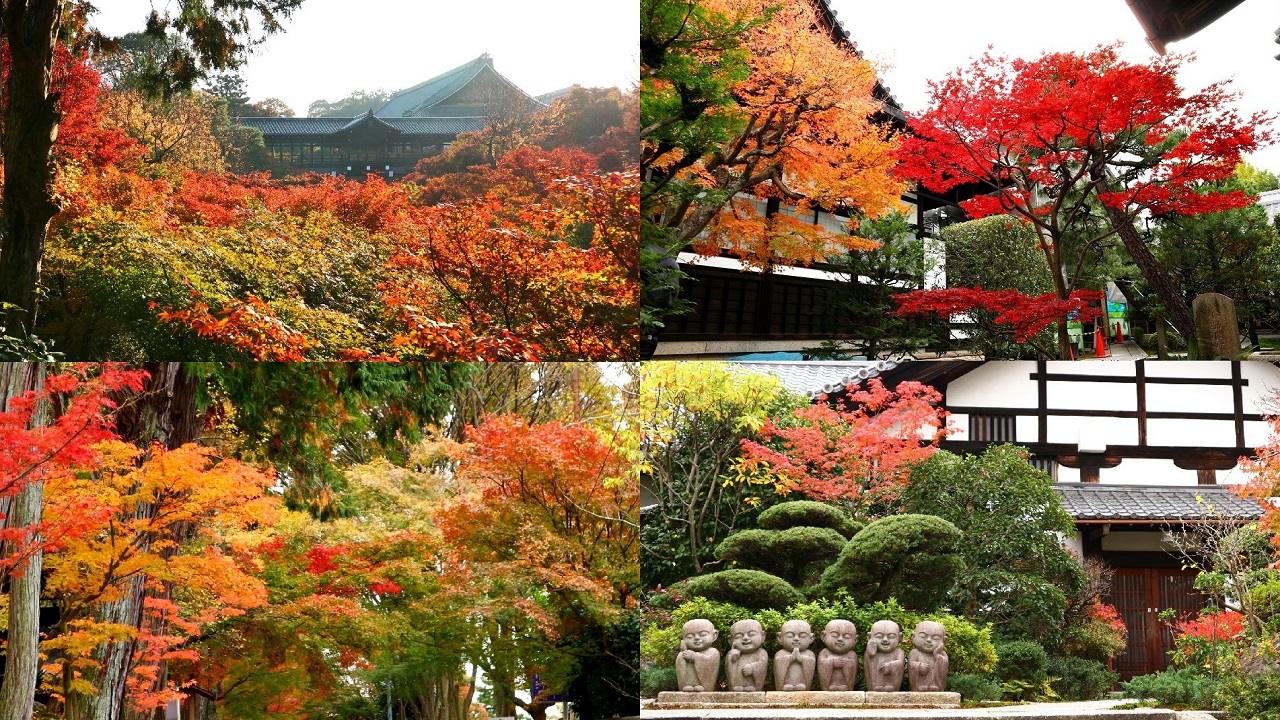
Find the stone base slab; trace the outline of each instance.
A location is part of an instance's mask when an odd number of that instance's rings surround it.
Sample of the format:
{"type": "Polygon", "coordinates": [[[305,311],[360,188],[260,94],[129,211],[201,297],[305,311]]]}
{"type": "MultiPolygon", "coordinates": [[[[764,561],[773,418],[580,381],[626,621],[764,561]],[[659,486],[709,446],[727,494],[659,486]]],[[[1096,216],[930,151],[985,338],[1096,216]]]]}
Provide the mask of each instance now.
{"type": "Polygon", "coordinates": [[[654,709],[696,709],[729,708],[737,709],[836,708],[891,707],[896,708],[934,708],[947,709],[960,707],[960,693],[948,692],[929,693],[921,692],[897,692],[829,691],[811,690],[807,691],[728,692],[660,692],[657,701],[650,706],[654,709]]]}

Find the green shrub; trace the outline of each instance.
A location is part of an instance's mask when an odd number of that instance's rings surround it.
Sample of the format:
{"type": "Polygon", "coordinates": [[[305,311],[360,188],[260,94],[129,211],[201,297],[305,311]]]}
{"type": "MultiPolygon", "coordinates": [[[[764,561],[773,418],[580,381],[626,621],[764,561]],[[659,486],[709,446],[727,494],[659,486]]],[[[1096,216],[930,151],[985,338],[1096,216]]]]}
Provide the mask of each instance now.
{"type": "Polygon", "coordinates": [[[863,524],[850,518],[846,512],[840,508],[815,501],[788,501],[762,511],[757,520],[758,527],[766,529],[781,530],[799,526],[829,528],[839,533],[846,539],[851,538],[862,529],[863,524]]]}
{"type": "Polygon", "coordinates": [[[1051,685],[1057,694],[1067,701],[1079,701],[1099,699],[1107,695],[1118,680],[1118,674],[1107,669],[1105,663],[1076,657],[1051,657],[1048,662],[1047,672],[1051,679],[1051,685]]]}
{"type": "Polygon", "coordinates": [[[959,693],[963,700],[978,702],[999,700],[1002,695],[1002,686],[998,683],[984,676],[963,673],[955,674],[949,674],[946,690],[959,693]]]}
{"type": "Polygon", "coordinates": [[[1233,720],[1280,720],[1280,672],[1271,670],[1266,672],[1232,674],[1223,681],[1217,693],[1217,708],[1225,712],[1233,720]]]}
{"type": "Polygon", "coordinates": [[[641,669],[641,696],[647,698],[653,698],[657,696],[658,692],[678,690],[676,671],[674,665],[645,667],[641,669]]]}
{"type": "MultiPolygon", "coordinates": [[[[1214,679],[1200,674],[1191,667],[1136,677],[1121,686],[1126,696],[1138,699],[1152,698],[1163,705],[1190,707],[1205,709],[1210,708],[1219,683],[1214,679]]],[[[1243,718],[1234,718],[1234,720],[1246,720],[1243,718]]]]}
{"type": "Polygon", "coordinates": [[[949,592],[958,573],[964,569],[964,562],[956,552],[963,535],[953,524],[936,516],[904,514],[879,519],[871,523],[846,544],[839,557],[823,574],[819,590],[826,595],[835,595],[838,590],[845,589],[861,604],[895,598],[906,608],[926,612],[936,610],[949,592]]]}
{"type": "Polygon", "coordinates": [[[796,587],[816,578],[824,568],[838,557],[846,542],[845,538],[836,531],[825,527],[798,526],[780,530],[747,530],[735,533],[720,543],[715,552],[717,559],[732,561],[740,565],[761,570],[780,577],[796,587]]]}
{"type": "Polygon", "coordinates": [[[1265,576],[1266,580],[1250,589],[1249,597],[1253,611],[1271,632],[1280,632],[1280,574],[1270,570],[1265,576]]]}
{"type": "Polygon", "coordinates": [[[782,578],[758,570],[732,569],[686,579],[673,586],[672,590],[689,597],[702,597],[712,600],[729,603],[755,610],[774,608],[779,609],[801,602],[803,598],[802,594],[782,578]]]}
{"type": "MultiPolygon", "coordinates": [[[[951,615],[939,615],[926,618],[938,621],[947,630],[946,647],[950,660],[949,671],[953,673],[983,675],[990,673],[998,664],[997,650],[992,642],[990,627],[979,627],[965,618],[951,615]]],[[[904,632],[909,634],[914,627],[914,624],[904,632]]]]}
{"type": "Polygon", "coordinates": [[[1024,681],[1032,683],[1040,683],[1048,678],[1048,656],[1043,647],[1033,641],[1023,640],[1005,642],[996,642],[995,649],[998,659],[996,667],[996,674],[1003,681],[1024,681]]]}

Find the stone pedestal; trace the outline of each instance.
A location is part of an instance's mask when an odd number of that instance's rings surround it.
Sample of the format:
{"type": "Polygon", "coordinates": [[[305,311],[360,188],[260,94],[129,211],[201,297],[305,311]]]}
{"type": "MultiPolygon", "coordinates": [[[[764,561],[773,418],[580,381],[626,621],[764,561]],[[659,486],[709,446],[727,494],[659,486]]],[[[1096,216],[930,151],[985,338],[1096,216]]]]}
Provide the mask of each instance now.
{"type": "Polygon", "coordinates": [[[960,694],[952,692],[896,692],[826,691],[810,690],[806,691],[723,692],[660,692],[656,702],[651,705],[651,709],[776,709],[799,708],[936,708],[943,709],[960,707],[960,694]]]}

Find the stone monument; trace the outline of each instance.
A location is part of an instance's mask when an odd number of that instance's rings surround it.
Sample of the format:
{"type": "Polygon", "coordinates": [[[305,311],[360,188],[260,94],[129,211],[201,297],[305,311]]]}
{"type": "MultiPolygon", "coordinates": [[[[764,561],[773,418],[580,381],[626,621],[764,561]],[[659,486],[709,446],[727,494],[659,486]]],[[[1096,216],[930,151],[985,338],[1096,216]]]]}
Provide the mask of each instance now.
{"type": "Polygon", "coordinates": [[[784,623],[778,634],[778,639],[782,648],[775,654],[774,677],[775,689],[783,691],[799,691],[808,690],[811,686],[815,670],[816,659],[814,653],[808,649],[813,640],[813,634],[808,622],[801,620],[790,620],[784,623]]]}
{"type": "Polygon", "coordinates": [[[1241,352],[1236,312],[1231,298],[1218,293],[1205,293],[1195,297],[1192,303],[1192,308],[1195,325],[1199,360],[1235,359],[1241,352]]]}
{"type": "Polygon", "coordinates": [[[949,659],[945,649],[946,631],[941,624],[931,621],[922,621],[916,626],[912,638],[913,647],[908,658],[909,685],[912,692],[945,692],[949,664],[949,659]]]}
{"type": "Polygon", "coordinates": [[[683,624],[680,651],[677,656],[676,667],[678,685],[685,692],[715,691],[720,664],[720,652],[713,646],[719,634],[710,621],[703,619],[693,619],[683,624]]]}
{"type": "Polygon", "coordinates": [[[726,681],[730,690],[739,692],[762,691],[768,672],[768,653],[762,646],[765,635],[763,628],[757,620],[748,619],[735,622],[731,630],[732,649],[726,654],[726,681]]]}
{"type": "Polygon", "coordinates": [[[848,691],[853,689],[857,678],[858,660],[853,651],[858,635],[856,627],[848,620],[836,619],[829,622],[824,629],[822,639],[825,646],[818,655],[818,674],[820,688],[825,691],[848,691]]]}
{"type": "Polygon", "coordinates": [[[901,631],[896,622],[883,620],[873,624],[869,631],[867,647],[864,656],[864,671],[867,691],[894,692],[900,690],[905,669],[904,655],[899,645],[901,638],[901,631]]]}

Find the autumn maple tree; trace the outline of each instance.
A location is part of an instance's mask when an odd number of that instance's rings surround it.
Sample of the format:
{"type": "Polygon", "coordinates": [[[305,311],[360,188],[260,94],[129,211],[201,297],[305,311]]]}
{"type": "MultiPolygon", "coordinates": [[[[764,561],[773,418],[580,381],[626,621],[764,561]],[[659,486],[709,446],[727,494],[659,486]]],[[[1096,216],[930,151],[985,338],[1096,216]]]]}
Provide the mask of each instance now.
{"type": "Polygon", "coordinates": [[[589,427],[555,422],[532,425],[515,416],[492,417],[467,432],[467,444],[458,448],[457,495],[436,509],[434,519],[448,548],[444,553],[446,594],[466,598],[483,642],[503,650],[484,656],[483,667],[495,690],[495,709],[502,714],[514,713],[517,704],[537,720],[544,717],[555,688],[548,684],[545,691],[526,700],[515,695],[517,676],[528,689],[534,676],[563,679],[572,658],[555,651],[555,644],[576,626],[609,623],[612,616],[634,608],[639,587],[638,554],[638,478],[623,452],[620,438],[634,430],[608,434],[589,427]]]}
{"type": "MultiPolygon", "coordinates": [[[[61,207],[55,187],[56,169],[53,158],[62,113],[60,93],[51,84],[61,35],[76,35],[76,41],[85,41],[89,35],[86,19],[92,5],[78,0],[24,0],[4,4],[2,30],[7,58],[4,63],[3,154],[4,181],[0,227],[0,315],[9,334],[22,339],[30,335],[37,317],[36,300],[48,224],[61,207]]],[[[183,3],[175,14],[153,12],[147,22],[148,33],[163,35],[171,29],[192,42],[177,44],[165,71],[154,78],[156,90],[189,89],[205,68],[226,68],[241,62],[256,33],[268,34],[282,30],[281,23],[303,0],[212,0],[183,3]]]]}
{"type": "MultiPolygon", "coordinates": [[[[1144,64],[1121,61],[1117,46],[1106,46],[1087,53],[1047,53],[1033,60],[1011,59],[988,53],[931,85],[930,108],[909,120],[910,133],[899,151],[898,174],[936,193],[967,185],[999,189],[960,204],[971,218],[1005,213],[1033,226],[1054,283],[1053,298],[1022,303],[1041,305],[1047,313],[1056,302],[1059,355],[1069,357],[1066,325],[1082,264],[1100,242],[1117,235],[1168,314],[1169,321],[1185,338],[1195,336],[1189,309],[1133,225],[1141,215],[1195,215],[1243,206],[1252,201],[1243,192],[1205,188],[1204,184],[1229,178],[1240,157],[1270,140],[1265,113],[1244,118],[1233,112],[1226,83],[1216,83],[1196,92],[1185,92],[1176,80],[1183,58],[1169,55],[1144,64]],[[1069,248],[1064,241],[1073,233],[1080,235],[1069,248]],[[1089,217],[1100,210],[1103,221],[1089,217]]],[[[928,301],[930,312],[955,312],[972,299],[956,294],[954,303],[928,301]]]]}
{"type": "Polygon", "coordinates": [[[754,267],[769,268],[778,263],[811,263],[843,251],[874,247],[858,236],[829,232],[776,209],[778,201],[796,205],[798,218],[818,208],[874,218],[894,208],[904,186],[891,173],[894,145],[887,128],[872,121],[881,108],[874,96],[875,70],[846,43],[835,40],[809,1],[777,4],[761,0],[654,0],[643,4],[641,16],[641,170],[649,174],[641,197],[650,223],[642,230],[647,253],[673,255],[689,243],[701,254],[716,256],[725,251],[754,267]],[[759,198],[766,212],[744,196],[759,198]]]}
{"type": "Polygon", "coordinates": [[[946,412],[937,406],[942,396],[934,389],[913,381],[900,383],[891,391],[877,378],[870,379],[864,388],[852,389],[838,405],[820,402],[794,410],[789,416],[769,419],[762,427],[759,440],[743,439],[741,460],[737,465],[737,481],[771,483],[779,494],[799,493],[822,501],[838,501],[854,509],[859,517],[895,498],[908,479],[912,466],[930,456],[939,440],[946,436],[946,412]]]}

